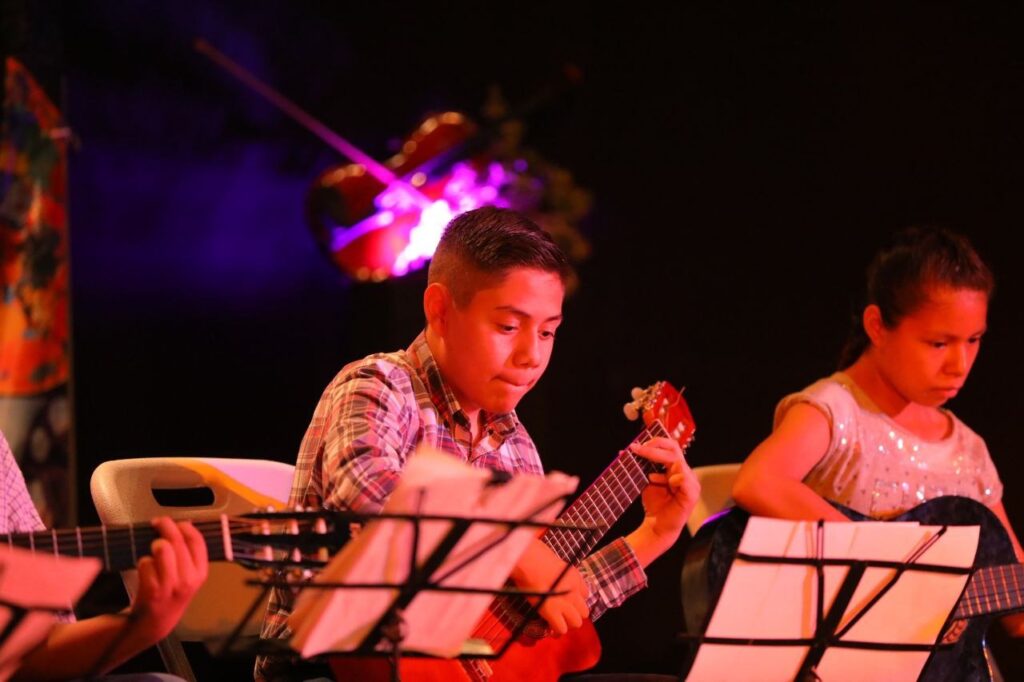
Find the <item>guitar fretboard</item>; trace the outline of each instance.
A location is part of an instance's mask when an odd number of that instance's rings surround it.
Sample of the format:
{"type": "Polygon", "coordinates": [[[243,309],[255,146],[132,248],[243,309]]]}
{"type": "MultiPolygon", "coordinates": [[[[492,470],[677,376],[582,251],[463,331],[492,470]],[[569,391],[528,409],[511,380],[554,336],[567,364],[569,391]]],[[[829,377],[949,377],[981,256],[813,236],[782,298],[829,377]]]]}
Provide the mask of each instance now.
{"type": "MultiPolygon", "coordinates": [[[[567,524],[597,527],[595,531],[559,529],[548,529],[541,538],[564,562],[574,563],[591,551],[614,523],[637,498],[648,484],[648,475],[660,469],[659,465],[630,453],[628,448],[620,453],[587,490],[564,511],[559,520],[567,524]]],[[[654,437],[666,437],[667,433],[659,421],[655,421],[639,434],[633,442],[643,442],[654,437]]]]}
{"type": "MultiPolygon", "coordinates": [[[[0,535],[0,546],[16,547],[38,553],[66,557],[94,557],[101,560],[105,571],[118,571],[133,568],[141,557],[149,555],[152,542],[160,535],[149,523],[129,526],[41,530],[32,532],[0,535]]],[[[221,521],[193,522],[206,542],[210,560],[225,560],[227,552],[224,534],[225,528],[221,521]]]]}
{"type": "Polygon", "coordinates": [[[962,598],[958,604],[954,614],[954,618],[968,618],[985,614],[1013,611],[1024,608],[1024,564],[1009,564],[1000,566],[980,568],[973,573],[962,598]]]}

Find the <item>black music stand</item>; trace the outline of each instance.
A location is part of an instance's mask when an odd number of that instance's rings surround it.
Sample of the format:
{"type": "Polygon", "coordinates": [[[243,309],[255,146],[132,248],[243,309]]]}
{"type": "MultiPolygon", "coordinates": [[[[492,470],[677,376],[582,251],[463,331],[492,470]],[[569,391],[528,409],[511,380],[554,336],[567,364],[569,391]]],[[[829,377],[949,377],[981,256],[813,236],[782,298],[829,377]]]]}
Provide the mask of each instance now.
{"type": "MultiPolygon", "coordinates": [[[[745,552],[742,543],[729,577],[738,567],[747,573],[733,584],[727,579],[700,635],[686,635],[694,644],[687,677],[695,682],[719,678],[724,660],[731,666],[730,679],[791,680],[875,679],[870,666],[879,665],[885,656],[869,659],[873,654],[912,654],[899,659],[899,665],[887,670],[884,678],[917,680],[933,652],[948,646],[941,639],[951,625],[954,607],[967,582],[977,544],[976,534],[965,562],[961,556],[950,563],[926,561],[920,559],[955,527],[939,526],[929,540],[913,549],[901,560],[830,558],[825,549],[825,522],[795,522],[753,518],[747,523],[746,534],[759,532],[758,522],[806,524],[814,533],[816,552],[803,556],[745,552]],[[804,615],[813,613],[812,633],[802,636],[767,636],[755,633],[761,625],[748,625],[756,610],[749,594],[769,594],[781,566],[802,566],[814,569],[813,587],[790,594],[804,615]],[[864,629],[856,626],[878,616],[871,612],[886,600],[908,589],[908,582],[927,575],[952,575],[952,583],[925,603],[914,603],[915,609],[902,611],[906,618],[916,617],[926,626],[908,625],[906,630],[929,634],[929,641],[915,641],[915,637],[878,641],[863,638],[864,629]],[[845,574],[827,605],[825,569],[845,569],[845,574]],[[716,624],[715,611],[735,608],[741,601],[748,610],[742,617],[729,616],[716,624]],[[869,590],[860,583],[870,571],[874,587],[869,590]],[[762,572],[764,581],[753,586],[749,581],[756,572],[762,572]],[[756,674],[744,668],[744,661],[757,661],[756,674]],[[853,651],[860,656],[855,666],[847,656],[853,651]],[[931,627],[942,624],[931,637],[931,627]],[[743,656],[733,647],[743,647],[743,656]]],[[[970,543],[972,528],[960,526],[955,530],[968,536],[956,539],[970,543]]],[[[871,533],[870,525],[883,529],[892,524],[849,524],[871,533]]],[[[894,604],[886,604],[891,615],[894,604]]]]}
{"type": "Polygon", "coordinates": [[[95,578],[100,566],[98,560],[54,556],[49,552],[38,554],[29,550],[5,544],[0,553],[0,676],[10,675],[26,653],[42,642],[57,616],[68,614],[70,604],[78,600],[95,578]]]}
{"type": "MultiPolygon", "coordinates": [[[[418,652],[402,650],[402,644],[406,634],[403,613],[418,595],[427,592],[442,592],[514,597],[537,597],[538,601],[529,607],[520,621],[511,631],[507,640],[496,651],[467,642],[458,658],[498,659],[524,632],[547,598],[565,593],[554,589],[572,563],[556,577],[547,590],[529,591],[506,587],[502,588],[451,587],[440,584],[446,579],[485,554],[486,549],[448,569],[441,577],[436,573],[457,543],[475,523],[505,527],[506,533],[493,543],[500,544],[516,527],[559,528],[569,530],[599,532],[597,527],[538,522],[529,520],[455,517],[432,515],[389,515],[413,524],[415,530],[425,521],[443,521],[452,523],[452,527],[420,566],[410,563],[408,579],[402,583],[373,583],[367,584],[323,583],[310,585],[318,589],[356,589],[361,588],[399,590],[396,598],[379,619],[361,645],[351,652],[338,652],[331,655],[352,656],[387,656],[391,664],[392,679],[397,680],[401,656],[430,657],[418,652]]],[[[417,539],[410,556],[415,557],[417,539]]],[[[414,530],[414,539],[420,534],[414,530]]]]}
{"type": "MultiPolygon", "coordinates": [[[[9,614],[6,621],[0,629],[0,651],[4,650],[9,640],[17,636],[18,631],[25,625],[28,618],[33,614],[48,614],[55,616],[69,613],[65,610],[42,605],[29,605],[0,599],[0,612],[5,611],[9,614]]],[[[0,671],[6,666],[12,666],[8,672],[13,672],[14,667],[24,654],[29,651],[42,640],[34,641],[33,643],[23,642],[14,656],[8,657],[8,652],[4,651],[4,656],[0,658],[0,671]]]]}
{"type": "MultiPolygon", "coordinates": [[[[370,516],[341,512],[296,512],[306,517],[312,514],[336,516],[336,521],[363,520],[384,520],[411,524],[412,534],[407,578],[401,582],[341,582],[309,581],[297,584],[293,581],[277,579],[253,579],[249,583],[265,587],[264,593],[273,587],[307,590],[386,590],[395,592],[395,597],[369,630],[359,646],[349,651],[329,651],[304,660],[315,662],[335,657],[384,657],[388,658],[392,681],[400,679],[400,662],[403,657],[432,658],[429,654],[403,649],[407,634],[404,613],[420,595],[427,593],[480,594],[495,597],[536,597],[539,601],[528,606],[521,620],[510,632],[508,639],[496,650],[468,641],[455,659],[499,659],[532,623],[544,601],[551,596],[565,594],[554,588],[575,561],[569,562],[547,590],[529,591],[506,587],[499,588],[444,585],[445,581],[480,559],[519,528],[556,529],[600,533],[600,519],[587,526],[533,520],[533,516],[557,503],[564,502],[565,495],[542,503],[535,513],[521,519],[458,516],[412,513],[384,513],[370,516]],[[444,565],[452,551],[471,528],[480,524],[502,528],[502,532],[453,565],[444,565]],[[446,522],[451,526],[417,566],[423,523],[446,522]],[[437,572],[444,566],[443,574],[437,572]]],[[[217,655],[252,653],[252,648],[242,649],[237,648],[238,636],[261,602],[255,601],[245,620],[237,626],[234,634],[222,643],[217,655]]],[[[282,640],[273,641],[262,640],[255,646],[258,654],[295,657],[298,653],[282,640]]]]}

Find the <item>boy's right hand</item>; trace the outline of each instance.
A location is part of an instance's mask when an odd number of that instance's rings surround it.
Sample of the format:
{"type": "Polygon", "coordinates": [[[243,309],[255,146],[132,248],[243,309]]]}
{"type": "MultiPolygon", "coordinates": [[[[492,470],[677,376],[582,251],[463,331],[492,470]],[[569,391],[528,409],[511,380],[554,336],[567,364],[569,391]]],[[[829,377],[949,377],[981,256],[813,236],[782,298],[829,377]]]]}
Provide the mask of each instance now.
{"type": "MultiPolygon", "coordinates": [[[[589,590],[580,573],[575,567],[570,567],[554,589],[558,591],[568,590],[567,594],[548,597],[540,607],[539,613],[556,635],[565,634],[571,628],[578,628],[590,614],[586,602],[589,590]]],[[[549,590],[558,576],[567,565],[548,547],[538,539],[534,539],[513,569],[511,576],[514,582],[522,589],[541,591],[549,590]]]]}

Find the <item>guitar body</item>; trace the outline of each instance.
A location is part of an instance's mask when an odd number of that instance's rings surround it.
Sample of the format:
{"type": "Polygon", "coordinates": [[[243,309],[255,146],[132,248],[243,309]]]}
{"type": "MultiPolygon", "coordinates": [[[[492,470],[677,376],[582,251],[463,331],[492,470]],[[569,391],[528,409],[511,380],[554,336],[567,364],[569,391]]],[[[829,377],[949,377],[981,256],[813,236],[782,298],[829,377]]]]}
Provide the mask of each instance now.
{"type": "MultiPolygon", "coordinates": [[[[700,529],[688,550],[682,574],[685,625],[688,633],[697,634],[704,632],[737,552],[749,515],[741,510],[733,509],[700,529]]],[[[978,550],[974,562],[974,569],[1015,563],[1016,559],[1008,535],[998,518],[984,505],[968,498],[949,496],[931,500],[891,520],[900,521],[915,521],[929,525],[976,525],[981,527],[978,550]]],[[[991,679],[984,652],[985,634],[994,616],[981,616],[972,618],[954,646],[940,648],[930,657],[920,679],[929,682],[986,682],[991,679]]],[[[854,520],[868,520],[864,516],[840,507],[841,511],[854,520]]]]}
{"type": "MultiPolygon", "coordinates": [[[[551,636],[536,638],[524,635],[514,642],[500,659],[488,662],[493,672],[488,679],[494,682],[517,682],[521,680],[529,680],[539,682],[556,682],[562,674],[586,670],[597,664],[601,655],[601,647],[597,632],[590,620],[585,620],[582,625],[559,637],[551,636]]],[[[511,634],[489,611],[478,627],[478,631],[494,632],[500,628],[500,639],[505,642],[511,634]]]]}
{"type": "MultiPolygon", "coordinates": [[[[597,664],[601,653],[600,641],[592,623],[588,620],[581,626],[560,637],[551,636],[536,638],[525,636],[514,642],[500,659],[486,661],[487,672],[477,672],[478,663],[428,658],[404,658],[400,661],[399,676],[405,682],[515,682],[523,680],[534,682],[556,682],[563,674],[585,670],[597,664]]],[[[391,663],[385,658],[332,657],[331,666],[335,679],[340,681],[387,682],[392,679],[391,663]]],[[[506,641],[511,634],[489,611],[476,630],[486,630],[489,637],[506,641]]]]}
{"type": "MultiPolygon", "coordinates": [[[[450,660],[406,657],[401,659],[397,678],[405,682],[470,682],[470,678],[458,660],[450,660]]],[[[390,682],[393,678],[390,661],[383,657],[348,657],[334,656],[329,660],[334,679],[340,682],[390,682]]]]}

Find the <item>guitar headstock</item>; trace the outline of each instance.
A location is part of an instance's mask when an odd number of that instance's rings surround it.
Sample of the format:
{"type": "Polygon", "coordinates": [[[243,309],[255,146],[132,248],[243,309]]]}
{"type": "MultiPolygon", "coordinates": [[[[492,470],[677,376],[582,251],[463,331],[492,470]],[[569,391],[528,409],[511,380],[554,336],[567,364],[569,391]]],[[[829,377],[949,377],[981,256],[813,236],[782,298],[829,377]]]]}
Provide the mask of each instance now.
{"type": "Polygon", "coordinates": [[[268,510],[239,515],[230,519],[231,555],[227,558],[252,568],[282,568],[313,569],[322,568],[349,538],[348,522],[350,514],[324,510],[298,510],[294,511],[268,510]]]}
{"type": "Polygon", "coordinates": [[[692,441],[696,426],[689,408],[680,391],[665,381],[659,381],[644,389],[636,388],[632,390],[632,401],[624,405],[624,412],[631,421],[642,415],[645,425],[651,426],[658,421],[669,436],[678,441],[684,450],[692,441]]]}

